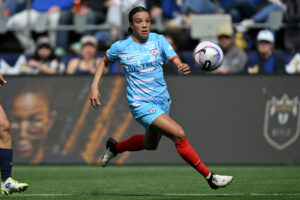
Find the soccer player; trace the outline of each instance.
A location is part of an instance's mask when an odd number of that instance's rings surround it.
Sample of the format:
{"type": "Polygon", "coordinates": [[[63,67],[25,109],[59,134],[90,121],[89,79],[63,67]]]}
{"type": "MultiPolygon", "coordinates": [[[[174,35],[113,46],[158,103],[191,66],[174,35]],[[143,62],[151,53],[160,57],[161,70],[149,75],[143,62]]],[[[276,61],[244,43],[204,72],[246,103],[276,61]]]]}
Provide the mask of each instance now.
{"type": "Polygon", "coordinates": [[[135,135],[124,141],[118,142],[112,138],[109,138],[106,144],[106,148],[100,165],[104,167],[108,164],[109,160],[118,154],[127,151],[153,150],[156,149],[162,136],[163,135],[171,139],[175,144],[177,151],[182,158],[204,176],[212,189],[216,189],[227,186],[232,180],[233,176],[223,176],[215,174],[207,168],[189,143],[182,127],[169,116],[169,108],[171,101],[163,75],[162,68],[165,58],[174,63],[182,74],[190,74],[190,67],[186,64],[181,62],[171,45],[166,41],[165,36],[150,32],[151,20],[148,10],[142,7],[135,7],[130,11],[129,16],[130,26],[128,30],[133,35],[127,39],[115,42],[106,53],[98,65],[91,87],[90,96],[91,105],[96,108],[100,105],[100,95],[98,87],[103,73],[109,63],[119,59],[125,73],[126,78],[128,82],[127,95],[130,109],[134,118],[145,127],[146,131],[144,135],[135,135]]]}
{"type": "MultiPolygon", "coordinates": [[[[20,183],[12,178],[11,176],[12,166],[13,154],[11,142],[10,127],[10,125],[6,115],[1,105],[0,106],[0,157],[1,177],[2,181],[1,182],[1,193],[7,195],[7,194],[11,194],[15,192],[19,192],[24,191],[28,188],[28,184],[24,183],[20,183]]],[[[6,81],[0,73],[0,87],[6,83],[6,81]]]]}

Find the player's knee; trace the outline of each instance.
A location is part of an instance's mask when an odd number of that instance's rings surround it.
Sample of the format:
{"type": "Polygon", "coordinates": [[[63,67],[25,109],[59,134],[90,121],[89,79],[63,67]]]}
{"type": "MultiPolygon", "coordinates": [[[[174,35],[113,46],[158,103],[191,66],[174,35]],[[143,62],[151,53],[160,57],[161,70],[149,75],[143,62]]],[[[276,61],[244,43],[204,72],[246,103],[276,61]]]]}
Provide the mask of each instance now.
{"type": "Polygon", "coordinates": [[[185,132],[184,131],[182,127],[178,127],[176,130],[176,134],[174,136],[174,141],[180,141],[186,138],[185,132]]]}

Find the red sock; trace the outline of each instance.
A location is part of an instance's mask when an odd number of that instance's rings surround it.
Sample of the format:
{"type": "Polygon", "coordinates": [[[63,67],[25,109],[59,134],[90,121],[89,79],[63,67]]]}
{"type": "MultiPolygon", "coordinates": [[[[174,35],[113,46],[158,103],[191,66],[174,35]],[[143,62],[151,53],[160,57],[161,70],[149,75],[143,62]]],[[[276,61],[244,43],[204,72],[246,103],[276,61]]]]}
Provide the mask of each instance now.
{"type": "Polygon", "coordinates": [[[175,143],[176,148],[181,157],[189,164],[192,166],[206,178],[210,173],[211,171],[206,167],[192,147],[189,143],[187,139],[185,138],[186,139],[176,142],[175,143]]]}
{"type": "Polygon", "coordinates": [[[126,140],[121,142],[117,142],[116,147],[116,149],[117,153],[121,153],[125,151],[139,151],[144,149],[144,146],[143,141],[144,135],[135,135],[126,140]]]}

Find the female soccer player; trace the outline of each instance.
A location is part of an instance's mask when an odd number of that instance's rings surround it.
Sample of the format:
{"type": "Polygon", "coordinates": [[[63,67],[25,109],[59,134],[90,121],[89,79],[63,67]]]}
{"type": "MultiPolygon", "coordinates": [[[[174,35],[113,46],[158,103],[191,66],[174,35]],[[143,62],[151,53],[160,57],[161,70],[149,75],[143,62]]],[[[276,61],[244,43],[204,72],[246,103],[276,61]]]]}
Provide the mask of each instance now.
{"type": "MultiPolygon", "coordinates": [[[[28,186],[28,184],[24,183],[20,183],[16,181],[12,178],[11,177],[13,155],[11,142],[10,127],[9,122],[5,113],[0,103],[0,157],[1,177],[2,181],[1,182],[1,193],[4,194],[10,194],[14,192],[20,192],[26,190],[28,186]]],[[[6,83],[6,81],[0,73],[0,87],[6,83]]]]}
{"type": "Polygon", "coordinates": [[[129,17],[130,26],[128,31],[133,35],[127,39],[115,42],[106,52],[105,56],[100,62],[95,73],[93,82],[91,86],[90,97],[91,105],[96,108],[100,105],[100,95],[98,87],[105,67],[109,66],[109,63],[119,59],[124,71],[128,83],[127,94],[130,109],[134,118],[145,127],[146,131],[144,135],[135,135],[122,142],[118,142],[111,137],[106,144],[106,149],[101,162],[101,166],[106,166],[111,158],[115,157],[116,155],[125,151],[153,150],[157,148],[162,135],[166,136],[174,142],[179,155],[205,177],[211,188],[215,189],[227,186],[232,180],[233,176],[223,176],[215,174],[208,169],[200,159],[197,154],[189,143],[182,127],[169,116],[169,107],[171,102],[169,94],[167,90],[167,86],[164,80],[162,67],[164,63],[165,59],[167,59],[175,64],[181,73],[186,74],[190,74],[190,67],[181,61],[163,35],[150,32],[151,21],[149,11],[142,7],[137,7],[130,10],[129,17]]]}

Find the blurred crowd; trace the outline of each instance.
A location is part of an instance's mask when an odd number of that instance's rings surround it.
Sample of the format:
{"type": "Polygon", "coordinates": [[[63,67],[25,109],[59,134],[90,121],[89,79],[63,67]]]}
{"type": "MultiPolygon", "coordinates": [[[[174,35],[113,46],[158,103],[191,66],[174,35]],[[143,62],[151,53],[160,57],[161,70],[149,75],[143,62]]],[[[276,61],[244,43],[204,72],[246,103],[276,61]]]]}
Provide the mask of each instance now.
{"type": "MultiPolygon", "coordinates": [[[[0,72],[6,74],[93,74],[100,58],[99,51],[104,52],[114,41],[128,37],[127,29],[129,25],[127,18],[129,11],[135,6],[144,6],[150,10],[154,31],[165,35],[167,39],[184,62],[192,61],[192,53],[193,49],[201,39],[196,40],[190,36],[190,29],[196,16],[203,15],[226,14],[231,17],[231,23],[219,24],[216,28],[216,41],[224,51],[224,60],[222,66],[213,73],[228,74],[289,74],[300,73],[300,25],[300,0],[30,0],[0,0],[0,37],[5,42],[7,37],[12,37],[16,40],[9,40],[9,45],[18,44],[19,48],[12,52],[26,55],[24,62],[18,70],[11,69],[0,56],[0,72]],[[184,54],[183,51],[189,52],[190,55],[184,54]]],[[[165,73],[177,73],[171,63],[166,63],[165,73]]],[[[108,69],[106,73],[119,73],[123,71],[117,66],[113,69],[108,69]]],[[[8,52],[0,47],[0,52],[4,54],[8,52]]]]}

